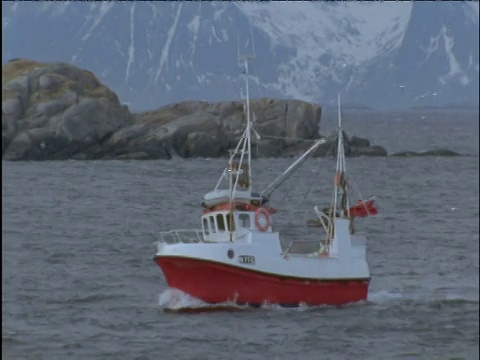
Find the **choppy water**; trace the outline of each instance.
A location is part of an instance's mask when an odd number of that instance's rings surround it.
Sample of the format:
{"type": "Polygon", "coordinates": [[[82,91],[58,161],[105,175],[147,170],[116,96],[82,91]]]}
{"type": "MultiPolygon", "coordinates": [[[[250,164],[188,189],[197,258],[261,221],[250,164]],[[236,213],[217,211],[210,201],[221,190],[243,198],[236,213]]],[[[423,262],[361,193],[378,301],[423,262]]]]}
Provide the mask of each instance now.
{"type": "MultiPolygon", "coordinates": [[[[348,167],[364,197],[377,195],[381,213],[378,217],[362,220],[361,228],[368,232],[368,256],[372,277],[368,303],[337,308],[329,307],[286,309],[272,307],[250,310],[192,314],[166,313],[161,306],[169,295],[163,276],[152,260],[155,250],[152,244],[158,231],[174,228],[199,227],[200,197],[214,185],[225,160],[186,160],[139,162],[132,161],[88,162],[3,163],[3,231],[2,346],[4,359],[411,359],[479,359],[479,171],[477,121],[425,122],[417,126],[397,121],[372,133],[376,119],[364,121],[375,141],[391,151],[430,148],[448,138],[445,147],[475,155],[461,158],[368,158],[348,159],[348,167]]],[[[275,218],[277,228],[294,230],[305,236],[313,229],[303,226],[313,205],[328,202],[334,161],[330,159],[310,159],[284,186],[274,200],[283,211],[275,218]]],[[[290,164],[286,159],[264,159],[256,162],[255,171],[261,179],[257,184],[260,189],[290,164]]],[[[357,122],[349,133],[365,136],[357,122]]]]}

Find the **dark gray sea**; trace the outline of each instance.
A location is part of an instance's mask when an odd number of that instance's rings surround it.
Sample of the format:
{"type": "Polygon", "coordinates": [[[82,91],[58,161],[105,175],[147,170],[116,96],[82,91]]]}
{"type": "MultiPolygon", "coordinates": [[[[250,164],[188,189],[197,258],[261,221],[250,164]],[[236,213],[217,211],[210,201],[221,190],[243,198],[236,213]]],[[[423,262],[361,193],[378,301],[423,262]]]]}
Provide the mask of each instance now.
{"type": "MultiPolygon", "coordinates": [[[[406,150],[425,150],[441,147],[472,155],[447,158],[347,158],[348,169],[363,197],[376,196],[381,215],[357,221],[358,227],[368,233],[368,257],[372,278],[368,302],[339,307],[322,307],[287,309],[270,306],[247,310],[187,313],[167,312],[169,292],[164,277],[153,261],[158,231],[199,226],[201,196],[212,189],[226,163],[225,159],[201,159],[161,161],[82,161],[2,163],[3,216],[2,331],[3,359],[223,359],[479,359],[479,113],[437,113],[395,114],[361,117],[343,116],[347,134],[368,137],[391,152],[406,150]]],[[[281,210],[273,219],[276,229],[301,238],[314,235],[317,230],[305,226],[305,221],[313,216],[313,206],[326,204],[330,198],[335,164],[333,159],[311,159],[279,189],[271,202],[281,210]]],[[[254,172],[258,189],[263,188],[290,164],[291,159],[262,159],[255,162],[254,172]]],[[[327,115],[322,129],[333,129],[327,115]]]]}

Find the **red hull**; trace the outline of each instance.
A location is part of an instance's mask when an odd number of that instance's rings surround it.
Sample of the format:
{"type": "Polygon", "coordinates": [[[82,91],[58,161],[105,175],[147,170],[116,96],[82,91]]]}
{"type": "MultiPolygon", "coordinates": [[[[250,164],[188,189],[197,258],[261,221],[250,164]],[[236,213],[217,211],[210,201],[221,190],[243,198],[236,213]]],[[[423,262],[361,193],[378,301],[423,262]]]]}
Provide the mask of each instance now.
{"type": "Polygon", "coordinates": [[[181,257],[156,257],[155,260],[162,270],[170,287],[181,290],[194,297],[211,304],[216,304],[234,301],[238,304],[261,305],[265,303],[287,306],[297,306],[301,304],[314,305],[340,305],[360,301],[367,299],[369,279],[328,280],[306,279],[293,278],[258,272],[214,262],[181,257]]]}

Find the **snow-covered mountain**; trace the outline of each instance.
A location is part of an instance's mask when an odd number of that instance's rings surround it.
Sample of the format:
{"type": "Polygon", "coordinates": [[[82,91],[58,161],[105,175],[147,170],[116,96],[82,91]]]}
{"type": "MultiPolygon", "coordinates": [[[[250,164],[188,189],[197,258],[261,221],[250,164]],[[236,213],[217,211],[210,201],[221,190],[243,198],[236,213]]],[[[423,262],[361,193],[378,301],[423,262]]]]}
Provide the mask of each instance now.
{"type": "Polygon", "coordinates": [[[23,57],[41,61],[65,61],[93,71],[134,110],[152,109],[168,103],[191,99],[216,101],[240,98],[241,71],[238,65],[238,54],[255,55],[252,70],[254,80],[252,97],[296,98],[325,105],[332,104],[340,90],[345,102],[361,103],[377,108],[408,107],[422,104],[435,105],[459,102],[479,103],[479,2],[8,2],[2,4],[2,64],[13,58],[23,57]]]}

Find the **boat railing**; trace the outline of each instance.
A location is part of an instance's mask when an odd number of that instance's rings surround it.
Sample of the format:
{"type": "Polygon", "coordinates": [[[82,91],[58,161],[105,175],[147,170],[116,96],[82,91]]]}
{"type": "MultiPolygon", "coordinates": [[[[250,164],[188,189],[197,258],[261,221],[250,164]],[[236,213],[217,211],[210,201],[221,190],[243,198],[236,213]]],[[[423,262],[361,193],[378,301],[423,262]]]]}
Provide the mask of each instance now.
{"type": "Polygon", "coordinates": [[[306,240],[295,240],[290,242],[285,248],[282,254],[284,256],[291,254],[300,254],[304,255],[308,254],[317,253],[325,247],[325,245],[318,241],[306,240]]]}
{"type": "Polygon", "coordinates": [[[160,232],[160,238],[159,242],[170,244],[179,243],[196,243],[203,242],[203,234],[201,229],[179,229],[177,230],[173,230],[160,232]]]}
{"type": "Polygon", "coordinates": [[[330,224],[330,220],[328,216],[322,211],[321,212],[318,208],[318,206],[314,206],[314,210],[317,215],[320,222],[324,229],[326,229],[328,228],[330,224]]]}

